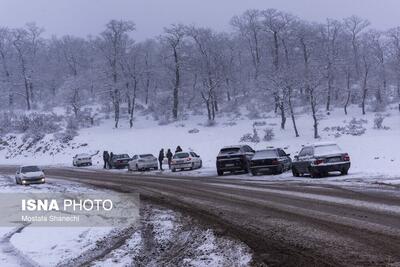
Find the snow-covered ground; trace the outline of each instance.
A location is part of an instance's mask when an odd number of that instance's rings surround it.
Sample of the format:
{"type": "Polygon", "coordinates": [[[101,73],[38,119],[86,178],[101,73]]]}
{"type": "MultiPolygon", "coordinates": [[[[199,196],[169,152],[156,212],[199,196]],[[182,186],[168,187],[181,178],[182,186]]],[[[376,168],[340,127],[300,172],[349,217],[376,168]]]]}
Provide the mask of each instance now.
{"type": "MultiPolygon", "coordinates": [[[[94,157],[94,163],[99,168],[102,163],[101,154],[103,150],[111,151],[115,153],[127,153],[131,155],[143,153],[152,153],[157,156],[161,148],[174,150],[179,145],[185,150],[193,150],[202,156],[204,168],[200,171],[200,175],[208,174],[215,175],[215,158],[221,146],[239,144],[239,140],[244,134],[253,132],[253,124],[257,122],[265,125],[257,126],[259,137],[263,139],[263,128],[273,128],[275,136],[271,142],[248,143],[255,149],[262,149],[268,146],[284,147],[293,156],[300,150],[302,145],[314,142],[312,122],[310,115],[301,114],[297,115],[297,121],[300,137],[296,138],[289,117],[285,130],[280,130],[280,118],[274,114],[268,114],[258,119],[251,120],[244,116],[219,118],[216,125],[212,127],[205,126],[205,117],[193,116],[186,120],[176,122],[166,125],[160,125],[151,118],[137,116],[134,126],[131,130],[125,120],[120,123],[121,127],[117,129],[113,128],[113,121],[110,119],[93,128],[82,129],[74,140],[74,144],[85,144],[85,146],[78,145],[62,149],[62,152],[51,155],[41,152],[25,154],[13,158],[5,159],[7,152],[6,148],[0,152],[1,163],[6,164],[36,163],[43,165],[71,165],[73,154],[85,152],[92,153],[100,151],[98,155],[94,157]],[[188,133],[193,129],[197,129],[199,133],[188,133]]],[[[369,111],[366,116],[361,115],[361,110],[357,107],[350,107],[348,116],[345,116],[342,109],[336,109],[329,115],[322,113],[319,128],[321,137],[319,141],[335,141],[351,155],[352,164],[350,175],[361,177],[366,176],[371,177],[390,178],[399,177],[400,152],[400,114],[397,107],[393,106],[381,114],[386,116],[383,125],[390,129],[374,129],[374,123],[375,113],[369,111]],[[346,126],[353,118],[364,121],[362,125],[366,130],[364,135],[358,136],[343,134],[339,137],[335,136],[336,131],[325,131],[327,127],[346,126]]],[[[399,180],[390,182],[399,184],[399,180]]]]}

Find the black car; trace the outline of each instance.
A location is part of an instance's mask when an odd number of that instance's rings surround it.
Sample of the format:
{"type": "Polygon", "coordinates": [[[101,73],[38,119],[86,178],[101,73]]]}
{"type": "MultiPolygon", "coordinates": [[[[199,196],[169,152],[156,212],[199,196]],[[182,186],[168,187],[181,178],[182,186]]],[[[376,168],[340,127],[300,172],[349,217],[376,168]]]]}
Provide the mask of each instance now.
{"type": "Polygon", "coordinates": [[[230,146],[222,148],[219,153],[217,157],[216,164],[218,176],[222,176],[226,172],[232,172],[243,171],[247,173],[249,170],[249,163],[255,152],[250,146],[246,145],[240,145],[236,146],[230,146]]]}
{"type": "Polygon", "coordinates": [[[292,170],[293,176],[297,177],[308,173],[312,177],[319,177],[326,176],[330,172],[339,172],[343,175],[347,174],[351,164],[350,159],[348,153],[343,152],[337,144],[333,143],[319,143],[312,145],[308,146],[304,146],[300,152],[295,158],[292,164],[292,170]]]}
{"type": "Polygon", "coordinates": [[[119,169],[123,168],[127,168],[131,159],[128,154],[115,154],[110,160],[110,166],[111,170],[113,168],[119,169]]]}
{"type": "Polygon", "coordinates": [[[250,162],[250,170],[252,175],[256,175],[260,173],[267,173],[280,174],[286,171],[291,169],[292,159],[291,161],[290,154],[286,153],[283,149],[279,148],[271,148],[269,149],[257,151],[253,157],[250,162]]]}

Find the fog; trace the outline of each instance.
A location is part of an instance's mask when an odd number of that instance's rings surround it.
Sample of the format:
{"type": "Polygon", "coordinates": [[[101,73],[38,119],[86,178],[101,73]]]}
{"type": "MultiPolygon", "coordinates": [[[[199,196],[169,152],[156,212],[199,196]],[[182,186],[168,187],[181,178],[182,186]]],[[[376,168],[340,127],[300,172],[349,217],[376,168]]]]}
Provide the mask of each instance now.
{"type": "Polygon", "coordinates": [[[286,11],[308,20],[323,21],[327,18],[343,18],[354,14],[370,20],[374,28],[385,29],[400,25],[400,18],[397,13],[400,8],[400,1],[396,0],[312,0],[249,0],[245,1],[239,0],[157,0],[56,0],[0,0],[1,7],[0,12],[0,25],[10,27],[21,27],[27,22],[35,22],[46,29],[46,35],[59,35],[70,34],[84,37],[88,35],[95,35],[102,31],[105,24],[111,19],[133,20],[137,25],[137,30],[134,35],[136,39],[141,40],[159,35],[164,27],[172,23],[180,23],[208,26],[218,30],[230,30],[229,21],[231,17],[251,8],[261,9],[274,8],[286,11]]]}

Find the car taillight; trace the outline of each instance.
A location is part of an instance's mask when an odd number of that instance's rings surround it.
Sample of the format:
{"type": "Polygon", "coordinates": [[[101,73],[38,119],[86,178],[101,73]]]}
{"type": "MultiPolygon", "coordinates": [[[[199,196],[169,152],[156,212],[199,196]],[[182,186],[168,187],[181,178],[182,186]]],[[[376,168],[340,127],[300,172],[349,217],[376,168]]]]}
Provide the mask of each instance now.
{"type": "Polygon", "coordinates": [[[346,161],[350,161],[350,158],[348,154],[347,153],[343,156],[343,160],[346,161]]]}
{"type": "Polygon", "coordinates": [[[314,164],[317,165],[324,163],[324,160],[320,159],[318,159],[314,161],[314,164]]]}
{"type": "Polygon", "coordinates": [[[191,161],[193,159],[191,158],[187,158],[187,161],[191,161]]]}
{"type": "Polygon", "coordinates": [[[272,160],[272,163],[270,164],[274,165],[278,165],[279,163],[280,162],[276,159],[272,160]]]}

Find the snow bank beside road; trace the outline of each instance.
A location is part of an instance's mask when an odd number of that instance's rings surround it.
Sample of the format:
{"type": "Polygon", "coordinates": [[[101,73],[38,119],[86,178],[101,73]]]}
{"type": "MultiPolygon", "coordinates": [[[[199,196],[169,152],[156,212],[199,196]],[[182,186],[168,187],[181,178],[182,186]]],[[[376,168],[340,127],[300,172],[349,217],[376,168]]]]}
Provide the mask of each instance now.
{"type": "MultiPolygon", "coordinates": [[[[84,129],[79,132],[79,136],[74,139],[75,144],[88,144],[83,147],[69,147],[54,155],[40,153],[22,155],[8,159],[1,159],[2,163],[13,164],[30,164],[35,163],[45,165],[72,165],[72,155],[84,152],[93,153],[105,150],[132,155],[144,153],[152,153],[157,156],[161,148],[174,150],[178,144],[186,150],[193,150],[202,156],[204,169],[200,172],[216,175],[215,166],[215,158],[222,146],[238,144],[241,137],[247,133],[252,133],[254,123],[265,126],[256,126],[262,140],[263,128],[273,128],[275,136],[271,142],[249,143],[254,149],[262,149],[268,146],[287,147],[286,151],[293,156],[301,149],[301,145],[314,142],[311,116],[302,114],[297,116],[297,122],[300,134],[299,138],[294,137],[291,123],[288,119],[285,131],[279,128],[280,118],[271,113],[264,118],[251,121],[244,116],[236,118],[221,118],[217,120],[217,125],[212,127],[204,126],[204,117],[193,116],[188,120],[172,123],[168,125],[160,125],[155,121],[139,116],[135,121],[133,130],[129,128],[128,123],[121,123],[121,128],[114,129],[112,120],[106,121],[97,127],[84,129]],[[190,131],[195,129],[199,131],[190,131]]],[[[399,175],[400,152],[400,115],[397,109],[389,110],[383,124],[391,128],[387,130],[374,129],[375,113],[369,113],[364,116],[360,115],[360,109],[353,106],[349,111],[349,115],[345,116],[340,108],[328,115],[324,114],[319,126],[321,139],[317,141],[333,141],[338,143],[345,151],[349,152],[352,162],[350,173],[385,175],[399,175]],[[347,135],[343,132],[339,134],[329,128],[348,125],[353,118],[363,120],[362,125],[366,130],[365,134],[358,136],[347,135]]],[[[102,163],[101,152],[94,159],[94,164],[100,167],[102,163]]],[[[5,156],[6,150],[1,150],[0,159],[5,156]]]]}

